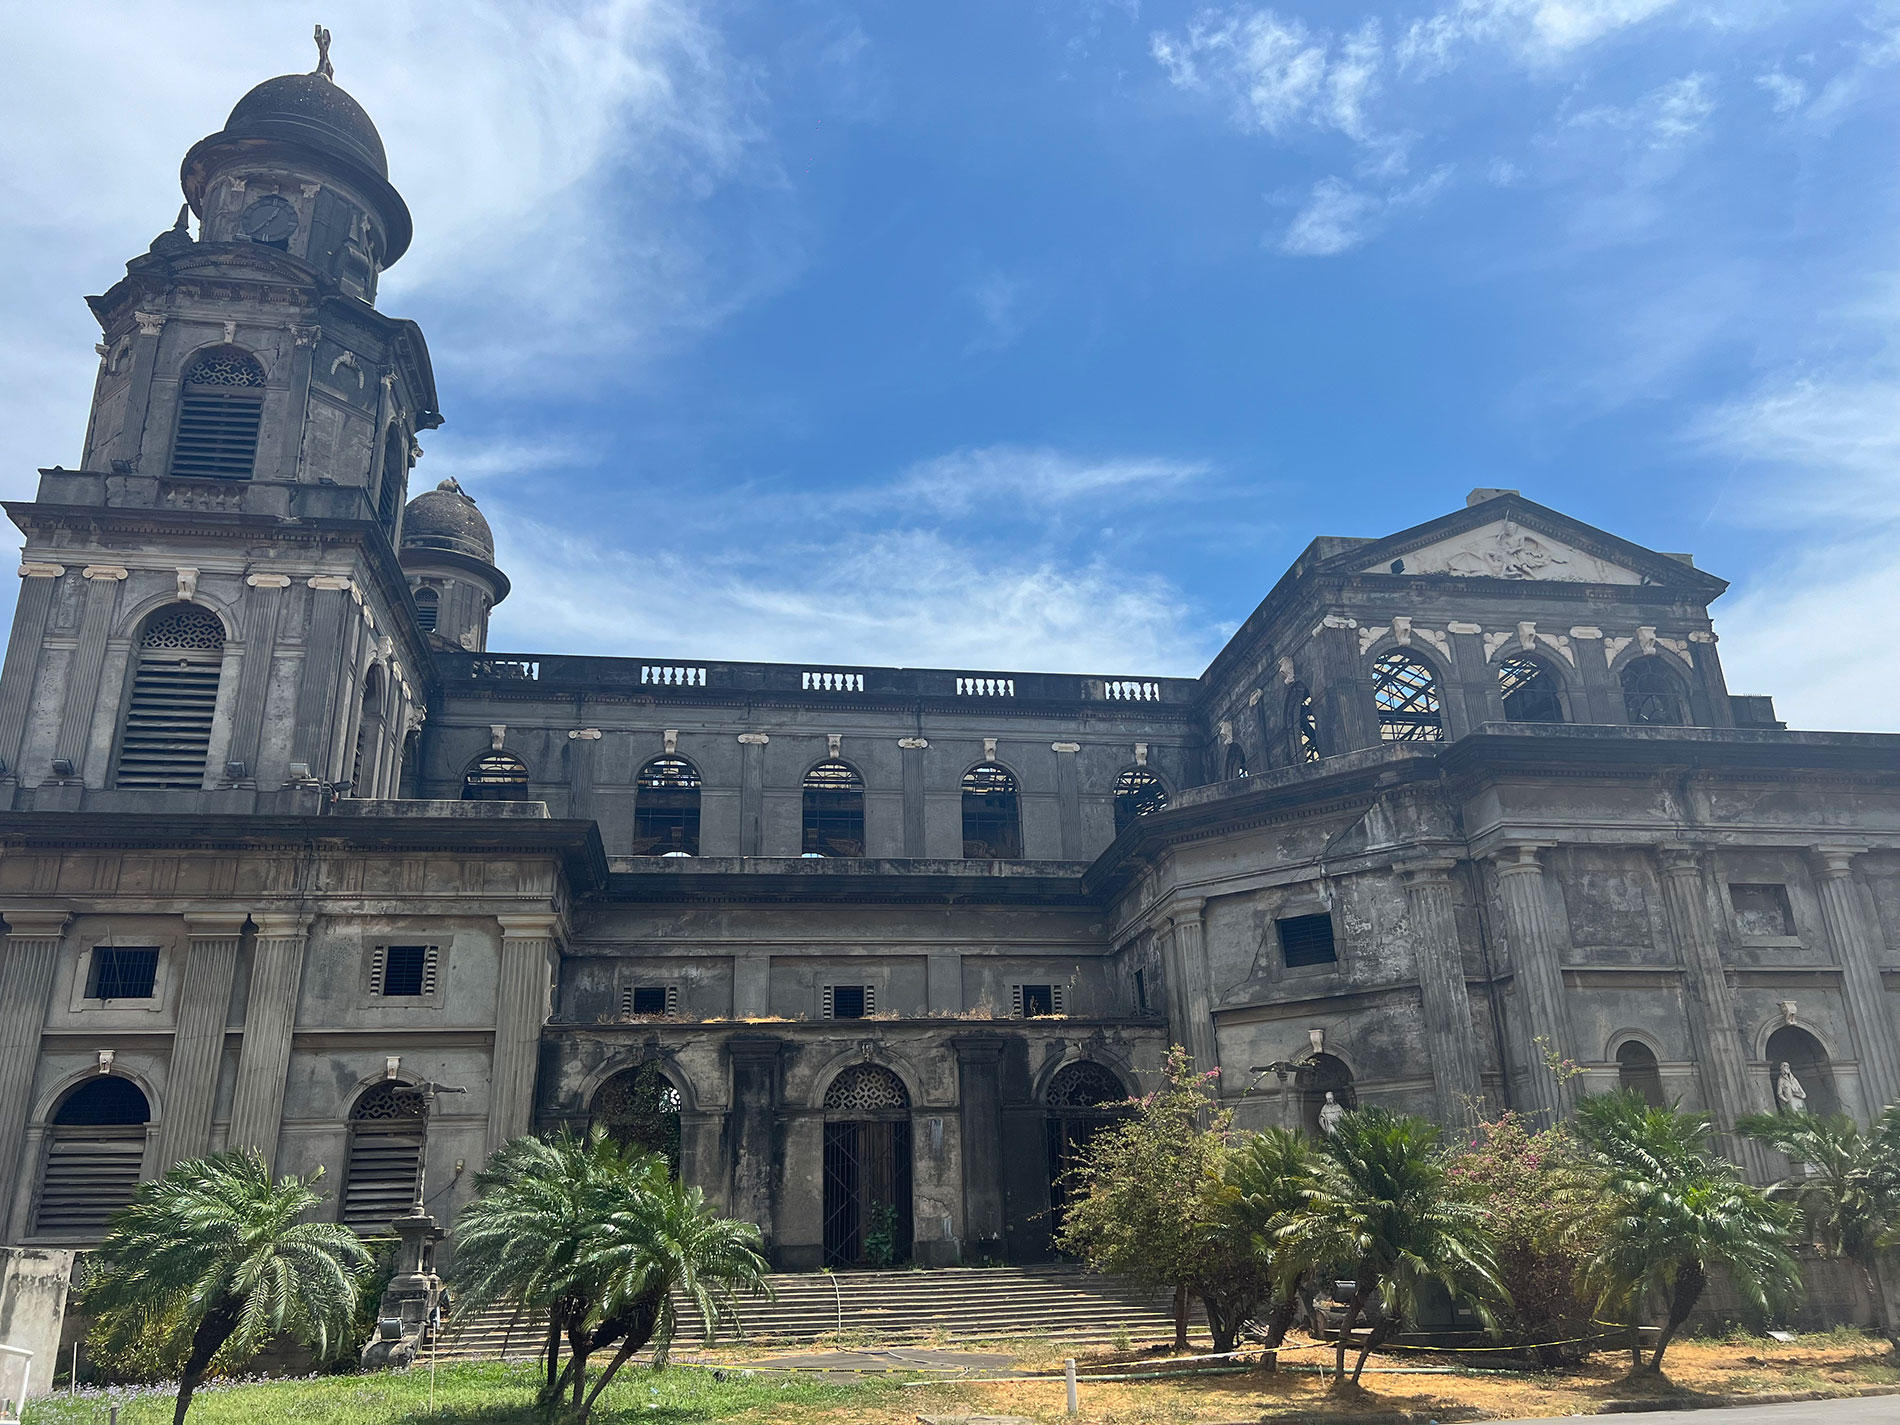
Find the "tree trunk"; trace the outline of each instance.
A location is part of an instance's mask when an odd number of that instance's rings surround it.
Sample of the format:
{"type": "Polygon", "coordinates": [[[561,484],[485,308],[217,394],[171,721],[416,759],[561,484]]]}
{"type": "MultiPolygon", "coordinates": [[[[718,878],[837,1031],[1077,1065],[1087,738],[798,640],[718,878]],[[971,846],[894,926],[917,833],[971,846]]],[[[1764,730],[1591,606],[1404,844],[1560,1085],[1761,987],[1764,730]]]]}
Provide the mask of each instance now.
{"type": "Polygon", "coordinates": [[[1189,1294],[1187,1286],[1179,1284],[1175,1290],[1174,1303],[1175,1325],[1175,1335],[1174,1350],[1185,1353],[1190,1349],[1188,1334],[1189,1294]]]}
{"type": "Polygon", "coordinates": [[[558,1308],[551,1307],[550,1311],[545,1356],[546,1363],[545,1380],[539,1392],[539,1403],[545,1406],[557,1398],[559,1393],[558,1379],[561,1333],[561,1313],[558,1308]]]}
{"type": "Polygon", "coordinates": [[[1699,1259],[1689,1258],[1679,1264],[1672,1287],[1668,1317],[1656,1344],[1648,1366],[1649,1371],[1659,1373],[1664,1353],[1670,1341],[1694,1309],[1706,1285],[1706,1274],[1699,1259]]]}
{"type": "Polygon", "coordinates": [[[1265,1320],[1265,1332],[1260,1368],[1270,1372],[1277,1369],[1277,1349],[1282,1345],[1296,1317],[1299,1307],[1299,1283],[1297,1279],[1294,1286],[1275,1302],[1265,1320]]]}
{"type": "Polygon", "coordinates": [[[233,1333],[239,1319],[239,1307],[228,1299],[219,1301],[200,1320],[193,1332],[190,1352],[182,1368],[174,1415],[174,1425],[183,1425],[194,1393],[212,1359],[233,1333]]]}
{"type": "Polygon", "coordinates": [[[657,1326],[664,1296],[643,1298],[633,1311],[616,1324],[624,1333],[624,1338],[618,1351],[600,1375],[580,1408],[577,1418],[578,1425],[585,1425],[600,1395],[609,1385],[623,1364],[650,1341],[657,1326]]]}
{"type": "Polygon", "coordinates": [[[1341,1324],[1336,1344],[1335,1375],[1334,1387],[1344,1383],[1344,1365],[1351,1334],[1362,1314],[1365,1303],[1369,1300],[1374,1283],[1370,1285],[1355,1284],[1354,1294],[1349,1303],[1346,1315],[1341,1324]]]}
{"type": "Polygon", "coordinates": [[[1354,1385],[1358,1384],[1367,1359],[1373,1349],[1395,1333],[1397,1325],[1396,1320],[1387,1319],[1369,1331],[1366,1343],[1359,1353],[1351,1379],[1354,1385]]]}
{"type": "Polygon", "coordinates": [[[1889,1309],[1877,1257],[1866,1261],[1856,1261],[1874,1308],[1876,1323],[1894,1351],[1900,1354],[1900,1331],[1889,1309]]]}

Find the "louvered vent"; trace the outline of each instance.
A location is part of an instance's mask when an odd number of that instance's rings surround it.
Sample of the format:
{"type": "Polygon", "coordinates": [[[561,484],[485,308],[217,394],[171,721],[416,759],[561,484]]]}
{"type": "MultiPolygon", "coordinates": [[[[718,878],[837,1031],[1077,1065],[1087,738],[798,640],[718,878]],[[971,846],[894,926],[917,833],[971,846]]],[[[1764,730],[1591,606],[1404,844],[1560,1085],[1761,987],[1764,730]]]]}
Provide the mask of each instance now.
{"type": "Polygon", "coordinates": [[[162,788],[195,789],[202,785],[217,700],[224,642],[223,626],[209,610],[180,604],[152,618],[139,642],[136,670],[115,777],[120,788],[162,788]]]}
{"type": "Polygon", "coordinates": [[[436,631],[439,613],[439,595],[432,589],[421,589],[416,592],[415,598],[418,614],[418,627],[426,632],[436,631]]]}
{"type": "Polygon", "coordinates": [[[386,997],[426,998],[435,994],[438,981],[439,949],[435,946],[411,945],[377,946],[372,953],[370,980],[373,994],[386,997]]]}
{"type": "Polygon", "coordinates": [[[1022,1018],[1064,1014],[1065,986],[1058,984],[1015,984],[1011,987],[1011,1012],[1013,1017],[1022,1018]]]}
{"type": "Polygon", "coordinates": [[[376,1084],[359,1099],[351,1114],[349,1154],[343,1198],[342,1222],[357,1230],[378,1235],[387,1233],[394,1219],[405,1214],[413,1201],[424,1141],[421,1096],[395,1082],[376,1084]]]}
{"type": "Polygon", "coordinates": [[[143,1125],[135,1127],[55,1129],[50,1137],[36,1224],[37,1233],[53,1236],[102,1236],[108,1217],[131,1201],[139,1184],[147,1131],[143,1125]]]}
{"type": "Polygon", "coordinates": [[[179,416],[169,472],[175,477],[249,479],[254,472],[264,381],[262,369],[247,354],[226,350],[202,355],[187,373],[181,390],[179,416]]]}
{"type": "Polygon", "coordinates": [[[628,985],[623,987],[621,999],[621,1015],[660,1015],[670,1018],[678,1017],[679,1001],[679,988],[675,985],[658,986],[642,985],[628,985]]]}
{"type": "Polygon", "coordinates": [[[821,987],[821,1018],[855,1019],[868,1017],[877,1013],[875,987],[871,985],[829,985],[821,987]]]}

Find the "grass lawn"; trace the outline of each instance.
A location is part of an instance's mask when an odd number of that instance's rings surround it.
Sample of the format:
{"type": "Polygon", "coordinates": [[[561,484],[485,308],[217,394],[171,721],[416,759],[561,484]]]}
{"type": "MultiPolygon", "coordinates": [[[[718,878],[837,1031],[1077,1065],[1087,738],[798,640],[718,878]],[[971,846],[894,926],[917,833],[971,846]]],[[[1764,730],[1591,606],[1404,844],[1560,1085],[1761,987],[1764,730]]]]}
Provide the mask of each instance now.
{"type": "MultiPolygon", "coordinates": [[[[1374,1354],[1361,1390],[1340,1394],[1313,1372],[1297,1370],[1143,1382],[1089,1382],[1085,1374],[1137,1363],[1144,1369],[1166,1368],[1164,1358],[1100,1348],[1081,1354],[1080,1419],[1090,1425],[1190,1425],[1258,1419],[1284,1413],[1422,1412],[1443,1421],[1596,1413],[1610,1400],[1641,1394],[1737,1395],[1813,1391],[1848,1394],[1865,1385],[1900,1385],[1900,1368],[1883,1341],[1849,1330],[1780,1343],[1753,1336],[1678,1341],[1667,1354],[1667,1382],[1627,1385],[1627,1356],[1608,1351],[1561,1375],[1500,1368],[1495,1357],[1449,1358],[1374,1354]],[[1450,1373],[1373,1374],[1370,1366],[1415,1366],[1451,1364],[1450,1373]]],[[[821,1425],[912,1425],[920,1413],[1001,1413],[1068,1425],[1062,1381],[906,1385],[877,1377],[849,1386],[767,1376],[716,1380],[705,1370],[677,1367],[660,1373],[629,1367],[603,1399],[595,1418],[610,1425],[637,1420],[665,1425],[762,1425],[793,1420],[821,1425]]],[[[428,1372],[416,1371],[209,1387],[194,1400],[190,1419],[208,1425],[284,1420],[321,1425],[402,1425],[427,1422],[428,1372]]],[[[473,1425],[539,1421],[531,1406],[536,1376],[533,1367],[486,1364],[445,1367],[438,1373],[436,1420],[473,1425]]],[[[26,1425],[106,1425],[108,1400],[97,1393],[39,1401],[26,1412],[26,1425]]],[[[172,1399],[157,1394],[127,1399],[120,1425],[158,1425],[171,1419],[172,1399]]],[[[1062,1346],[1015,1342],[999,1348],[1017,1355],[1022,1371],[1059,1370],[1062,1346]]],[[[1287,1363],[1330,1360],[1330,1350],[1302,1350],[1283,1356],[1287,1363]]],[[[758,1360],[770,1353],[756,1347],[746,1354],[758,1360]]]]}

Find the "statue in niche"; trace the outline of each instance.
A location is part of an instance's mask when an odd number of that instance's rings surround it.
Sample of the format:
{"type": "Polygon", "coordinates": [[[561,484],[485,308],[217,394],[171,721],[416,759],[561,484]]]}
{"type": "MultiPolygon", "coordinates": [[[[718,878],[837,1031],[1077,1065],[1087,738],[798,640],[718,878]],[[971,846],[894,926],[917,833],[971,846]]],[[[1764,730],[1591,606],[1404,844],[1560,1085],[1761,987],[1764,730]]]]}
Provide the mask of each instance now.
{"type": "Polygon", "coordinates": [[[1798,1114],[1807,1112],[1807,1093],[1794,1073],[1789,1062],[1783,1061],[1779,1065],[1775,1094],[1779,1111],[1798,1114]]]}
{"type": "Polygon", "coordinates": [[[1335,1135],[1346,1111],[1337,1101],[1334,1092],[1330,1090],[1325,1093],[1323,1102],[1318,1115],[1318,1121],[1321,1132],[1328,1137],[1335,1135]]]}

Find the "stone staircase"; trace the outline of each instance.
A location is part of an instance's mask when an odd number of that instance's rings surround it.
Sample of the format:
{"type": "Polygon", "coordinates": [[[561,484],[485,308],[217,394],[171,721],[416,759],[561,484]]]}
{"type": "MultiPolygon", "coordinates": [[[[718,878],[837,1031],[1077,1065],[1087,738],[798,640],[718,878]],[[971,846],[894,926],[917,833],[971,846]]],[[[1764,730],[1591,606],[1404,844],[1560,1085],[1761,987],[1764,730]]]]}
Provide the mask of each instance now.
{"type": "MultiPolygon", "coordinates": [[[[801,1343],[840,1337],[854,1344],[941,1341],[1007,1340],[1012,1337],[1036,1337],[1083,1343],[1111,1343],[1124,1335],[1136,1344],[1171,1341],[1173,1330],[1171,1299],[1118,1280],[1064,1266],[773,1274],[774,1299],[741,1298],[740,1315],[748,1344],[801,1343]]],[[[540,1352],[545,1330],[545,1319],[504,1305],[451,1321],[440,1343],[439,1360],[531,1359],[540,1352]]],[[[678,1344],[682,1350],[698,1344],[697,1330],[682,1331],[678,1344]]],[[[1191,1324],[1194,1337],[1207,1340],[1198,1308],[1191,1324]]],[[[720,1333],[719,1344],[731,1344],[737,1338],[728,1328],[720,1333]]]]}

